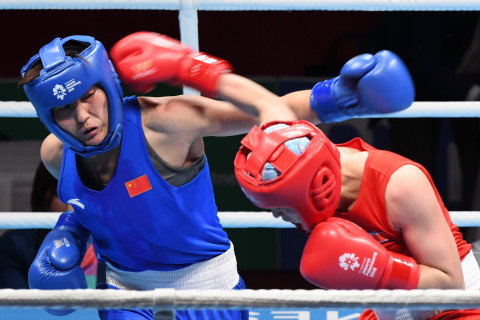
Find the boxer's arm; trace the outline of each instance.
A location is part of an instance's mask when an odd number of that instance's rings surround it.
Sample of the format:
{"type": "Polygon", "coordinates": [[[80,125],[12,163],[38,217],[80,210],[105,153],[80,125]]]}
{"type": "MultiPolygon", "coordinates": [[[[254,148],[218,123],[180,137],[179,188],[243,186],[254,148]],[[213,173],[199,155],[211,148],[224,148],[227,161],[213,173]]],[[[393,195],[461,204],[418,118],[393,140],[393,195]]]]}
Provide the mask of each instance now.
{"type": "Polygon", "coordinates": [[[291,121],[297,119],[295,115],[285,101],[262,86],[247,78],[231,73],[221,75],[218,82],[217,91],[219,98],[230,102],[245,112],[259,118],[259,123],[261,124],[273,121],[291,121]]]}
{"type": "Polygon", "coordinates": [[[63,154],[63,143],[53,134],[49,134],[43,141],[41,146],[40,153],[42,161],[49,172],[57,179],[59,178],[63,154]]]}
{"type": "MultiPolygon", "coordinates": [[[[294,92],[281,97],[281,102],[273,99],[260,101],[265,104],[256,106],[256,111],[260,116],[260,123],[265,123],[277,120],[288,120],[302,119],[317,124],[321,122],[333,122],[346,120],[361,115],[373,115],[400,111],[409,107],[413,102],[415,93],[413,82],[407,68],[399,57],[390,51],[381,51],[375,55],[365,54],[353,58],[344,65],[339,76],[316,84],[313,89],[294,92]]],[[[233,83],[225,86],[233,97],[236,90],[238,97],[245,97],[237,84],[233,83]]],[[[228,75],[222,75],[219,79],[228,79],[228,75]]]]}
{"type": "Polygon", "coordinates": [[[449,226],[438,202],[431,184],[425,175],[417,166],[407,165],[402,167],[393,174],[387,186],[386,193],[386,202],[387,214],[390,224],[397,230],[401,231],[405,242],[412,255],[419,264],[422,271],[418,288],[423,289],[430,288],[453,289],[464,289],[464,283],[460,260],[456,244],[449,226]]]}
{"type": "MultiPolygon", "coordinates": [[[[179,147],[184,149],[184,143],[191,143],[191,141],[199,137],[214,136],[226,136],[242,134],[246,132],[254,125],[258,123],[258,118],[247,114],[229,102],[215,100],[200,96],[190,95],[181,95],[173,97],[139,97],[140,103],[145,112],[141,115],[148,140],[150,133],[167,135],[171,138],[162,140],[163,145],[167,144],[174,149],[179,147]]],[[[150,144],[154,140],[149,140],[150,144]]]]}
{"type": "MultiPolygon", "coordinates": [[[[223,73],[219,78],[216,90],[216,95],[222,101],[209,99],[201,97],[185,96],[176,99],[187,99],[195,107],[183,111],[179,108],[170,111],[177,113],[178,117],[183,117],[185,121],[189,121],[189,128],[193,129],[198,127],[199,129],[197,136],[222,136],[245,133],[249,131],[253,125],[260,125],[272,121],[287,121],[296,120],[296,117],[285,101],[265,88],[251,80],[233,73],[223,73]]],[[[183,120],[177,118],[177,124],[183,120]]],[[[185,130],[184,125],[181,130],[185,130]]]]}
{"type": "Polygon", "coordinates": [[[311,90],[301,90],[303,91],[298,91],[287,94],[281,97],[281,98],[290,108],[298,119],[306,120],[315,124],[319,124],[320,122],[318,115],[315,111],[311,108],[310,103],[311,90]]]}
{"type": "MultiPolygon", "coordinates": [[[[152,88],[158,82],[166,82],[178,85],[186,85],[200,90],[208,96],[214,96],[230,102],[248,114],[259,117],[261,123],[277,120],[295,120],[293,114],[280,98],[258,84],[248,79],[232,73],[232,68],[228,62],[201,52],[196,52],[187,46],[174,39],[160,34],[148,32],[136,32],[122,39],[115,44],[110,53],[113,62],[122,80],[131,87],[145,91],[152,88]]],[[[191,101],[195,103],[200,100],[191,101]]]]}

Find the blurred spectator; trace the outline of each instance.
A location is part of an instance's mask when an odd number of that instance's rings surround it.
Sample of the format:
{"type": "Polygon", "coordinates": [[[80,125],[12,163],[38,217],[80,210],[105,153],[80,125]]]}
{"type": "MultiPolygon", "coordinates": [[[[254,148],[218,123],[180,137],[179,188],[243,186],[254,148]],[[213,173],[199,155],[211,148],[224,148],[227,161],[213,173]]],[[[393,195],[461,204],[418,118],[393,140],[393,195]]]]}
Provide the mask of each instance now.
{"type": "MultiPolygon", "coordinates": [[[[45,236],[51,230],[47,229],[16,229],[7,231],[0,238],[0,288],[24,289],[28,289],[28,271],[45,236]]],[[[57,181],[46,169],[41,162],[36,171],[33,182],[30,200],[30,204],[32,212],[62,212],[68,210],[68,206],[60,201],[57,195],[57,181]]],[[[96,284],[97,266],[97,261],[93,246],[90,246],[84,259],[82,266],[85,272],[89,288],[95,288],[96,284]]]]}

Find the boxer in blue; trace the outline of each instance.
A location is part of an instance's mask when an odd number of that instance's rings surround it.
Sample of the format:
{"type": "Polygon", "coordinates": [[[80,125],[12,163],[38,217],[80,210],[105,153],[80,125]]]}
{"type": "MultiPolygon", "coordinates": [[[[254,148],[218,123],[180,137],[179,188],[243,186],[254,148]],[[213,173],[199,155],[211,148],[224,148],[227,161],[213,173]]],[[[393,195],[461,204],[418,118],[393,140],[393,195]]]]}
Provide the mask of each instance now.
{"type": "MultiPolygon", "coordinates": [[[[191,49],[175,40],[157,33],[137,32],[119,41],[110,51],[111,63],[102,43],[88,36],[73,36],[61,39],[57,38],[43,47],[23,68],[20,82],[42,121],[51,133],[44,141],[41,148],[42,160],[51,173],[59,179],[59,198],[75,209],[62,214],[55,227],[45,239],[29,272],[29,287],[40,289],[65,289],[86,288],[85,278],[80,266],[86,247],[93,240],[100,257],[107,265],[107,283],[100,287],[128,290],[149,290],[159,288],[192,289],[245,289],[244,284],[237,271],[233,247],[219,221],[202,138],[206,136],[224,136],[244,133],[261,121],[256,115],[241,111],[237,106],[246,111],[265,108],[273,118],[271,104],[287,108],[288,99],[280,98],[250,80],[232,73],[228,62],[191,49]],[[143,96],[124,97],[116,70],[125,84],[139,92],[147,92],[158,82],[188,85],[199,90],[206,96],[147,97],[143,96]]],[[[385,74],[380,83],[390,81],[397,86],[413,87],[408,71],[398,57],[389,52],[387,57],[370,55],[358,57],[346,68],[348,75],[325,82],[312,92],[312,111],[322,122],[337,121],[360,114],[398,111],[408,107],[413,101],[413,94],[399,97],[393,92],[395,88],[369,82],[368,72],[385,74]],[[356,86],[361,82],[362,91],[381,89],[373,102],[365,98],[356,86]]],[[[176,311],[176,319],[248,319],[248,312],[241,310],[176,311]]],[[[153,310],[100,310],[100,319],[153,319],[153,310]]],[[[59,315],[70,313],[74,310],[48,310],[59,315]]]]}

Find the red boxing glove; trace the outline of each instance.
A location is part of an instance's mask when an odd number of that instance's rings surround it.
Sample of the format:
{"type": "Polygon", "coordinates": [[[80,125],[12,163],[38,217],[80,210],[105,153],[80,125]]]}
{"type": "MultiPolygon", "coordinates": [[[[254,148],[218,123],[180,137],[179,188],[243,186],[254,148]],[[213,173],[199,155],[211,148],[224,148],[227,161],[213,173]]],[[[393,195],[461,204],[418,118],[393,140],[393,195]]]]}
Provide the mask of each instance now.
{"type": "Polygon", "coordinates": [[[420,268],[414,259],[404,255],[389,251],[376,241],[364,230],[352,222],[339,218],[332,217],[317,225],[313,230],[305,246],[300,265],[300,271],[304,278],[313,284],[326,289],[415,289],[418,284],[420,273],[420,268]]]}
{"type": "Polygon", "coordinates": [[[120,77],[128,86],[137,91],[144,93],[152,90],[157,82],[165,82],[176,85],[186,85],[199,90],[207,96],[214,96],[218,79],[223,72],[231,72],[232,68],[228,62],[200,52],[195,52],[189,47],[176,40],[161,34],[150,32],[136,32],[118,41],[110,51],[110,57],[120,77]]]}

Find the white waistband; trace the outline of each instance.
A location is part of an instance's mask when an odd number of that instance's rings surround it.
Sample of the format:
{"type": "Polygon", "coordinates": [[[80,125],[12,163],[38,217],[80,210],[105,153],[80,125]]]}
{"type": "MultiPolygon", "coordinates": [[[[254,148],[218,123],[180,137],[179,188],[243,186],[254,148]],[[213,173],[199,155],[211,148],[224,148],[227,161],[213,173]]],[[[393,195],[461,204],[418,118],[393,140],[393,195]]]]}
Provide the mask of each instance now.
{"type": "Polygon", "coordinates": [[[461,263],[464,276],[465,286],[465,290],[480,290],[480,268],[472,250],[464,258],[461,263]]]}
{"type": "Polygon", "coordinates": [[[231,246],[225,253],[211,259],[194,264],[182,269],[170,271],[156,271],[150,270],[138,272],[131,272],[118,269],[107,263],[106,278],[107,283],[121,289],[128,290],[153,290],[159,288],[172,288],[182,290],[196,289],[197,290],[208,290],[219,289],[226,290],[234,288],[239,281],[239,276],[237,270],[237,264],[232,243],[231,246]]]}

